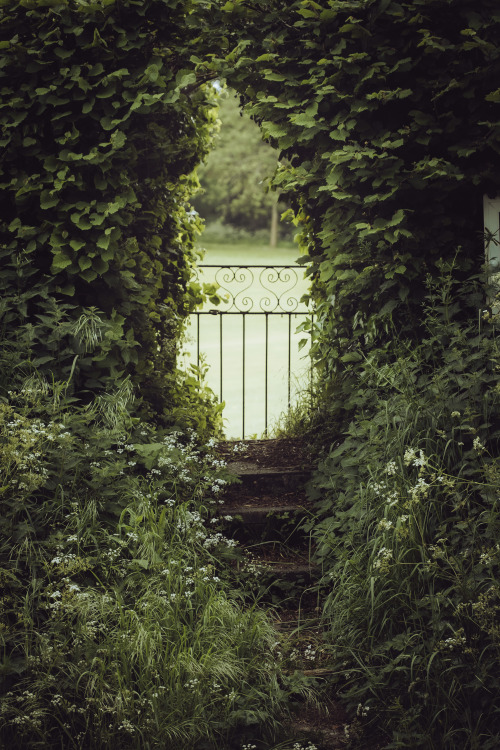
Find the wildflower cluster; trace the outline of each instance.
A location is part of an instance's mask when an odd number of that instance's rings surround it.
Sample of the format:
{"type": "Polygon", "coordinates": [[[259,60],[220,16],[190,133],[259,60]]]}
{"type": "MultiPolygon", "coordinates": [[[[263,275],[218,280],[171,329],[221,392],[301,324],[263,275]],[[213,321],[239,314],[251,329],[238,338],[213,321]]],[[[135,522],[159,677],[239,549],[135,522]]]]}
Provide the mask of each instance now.
{"type": "Polygon", "coordinates": [[[54,420],[44,420],[38,417],[32,418],[18,413],[12,404],[0,403],[0,431],[2,439],[0,441],[0,479],[4,492],[10,487],[14,497],[19,501],[45,485],[49,476],[49,471],[46,465],[46,446],[66,452],[71,442],[71,435],[65,424],[54,420]]]}
{"type": "Polygon", "coordinates": [[[46,737],[48,747],[61,728],[74,739],[75,747],[115,747],[117,735],[124,745],[137,736],[151,745],[171,734],[188,747],[201,731],[208,737],[232,726],[235,713],[282,701],[269,659],[276,634],[258,608],[246,613],[227,582],[235,576],[217,554],[236,544],[221,533],[216,512],[229,477],[211,445],[200,444],[194,432],[159,429],[147,423],[123,421],[108,427],[90,422],[89,411],[41,405],[31,397],[28,405],[17,396],[16,404],[0,402],[0,436],[2,521],[16,530],[16,559],[24,562],[13,571],[1,571],[0,639],[8,654],[25,654],[23,675],[3,697],[0,709],[0,742],[30,748],[46,737]],[[21,513],[13,499],[22,497],[27,511],[21,513]],[[199,725],[200,709],[205,722],[202,731],[199,725]]]}

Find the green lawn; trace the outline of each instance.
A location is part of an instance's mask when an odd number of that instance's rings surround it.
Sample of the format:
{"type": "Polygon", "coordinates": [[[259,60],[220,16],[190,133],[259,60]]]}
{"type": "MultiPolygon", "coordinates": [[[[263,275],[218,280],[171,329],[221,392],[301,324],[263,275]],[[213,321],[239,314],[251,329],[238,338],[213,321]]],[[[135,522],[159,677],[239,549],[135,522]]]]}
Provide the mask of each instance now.
{"type": "MultiPolygon", "coordinates": [[[[223,329],[223,355],[222,359],[223,379],[222,398],[225,402],[224,414],[227,437],[245,437],[262,434],[265,428],[266,341],[265,332],[266,315],[245,315],[245,353],[243,353],[243,315],[227,315],[205,315],[200,318],[200,347],[209,366],[207,381],[216,394],[220,396],[220,325],[223,329]],[[245,360],[245,429],[243,435],[242,424],[243,386],[243,357],[245,360]]],[[[268,391],[268,427],[288,408],[288,347],[289,319],[287,315],[273,314],[268,317],[267,377],[268,391]]],[[[299,255],[298,247],[290,243],[273,249],[264,243],[246,241],[230,243],[205,243],[206,254],[202,263],[228,265],[293,265],[299,255]]],[[[290,275],[290,280],[275,283],[276,275],[269,280],[257,270],[253,272],[253,280],[239,274],[236,283],[228,283],[227,288],[238,297],[237,302],[245,311],[244,299],[252,299],[252,311],[270,308],[259,306],[259,300],[268,297],[271,301],[271,310],[274,305],[273,291],[280,296],[290,289],[290,295],[298,300],[309,288],[302,269],[298,269],[296,278],[290,275]]],[[[291,365],[292,395],[308,385],[310,375],[307,345],[299,353],[299,341],[306,336],[302,333],[294,333],[297,326],[305,320],[305,314],[291,316],[290,328],[292,335],[290,354],[291,365]]],[[[196,361],[196,328],[193,324],[188,330],[188,339],[184,348],[184,357],[187,365],[196,361]]],[[[215,270],[207,269],[200,276],[207,281],[215,281],[215,270]]],[[[296,308],[287,306],[286,294],[281,300],[282,307],[288,311],[296,308]]],[[[225,284],[223,272],[218,278],[221,284],[225,284]]]]}
{"type": "Polygon", "coordinates": [[[258,240],[252,241],[219,242],[199,242],[199,247],[206,250],[202,263],[239,264],[294,264],[301,253],[297,245],[293,243],[280,243],[277,248],[272,248],[264,242],[258,240]]]}

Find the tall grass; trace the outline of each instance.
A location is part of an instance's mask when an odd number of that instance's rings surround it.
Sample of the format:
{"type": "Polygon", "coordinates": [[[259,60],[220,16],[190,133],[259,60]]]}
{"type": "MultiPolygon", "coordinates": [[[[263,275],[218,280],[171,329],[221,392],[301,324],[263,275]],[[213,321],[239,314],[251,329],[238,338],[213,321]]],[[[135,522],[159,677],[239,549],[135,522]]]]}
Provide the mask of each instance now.
{"type": "Polygon", "coordinates": [[[162,430],[128,417],[123,392],[90,407],[77,408],[58,385],[25,381],[5,392],[0,401],[1,606],[0,631],[3,685],[0,712],[0,744],[5,747],[98,749],[113,748],[223,748],[236,736],[245,738],[245,727],[275,725],[284,700],[272,655],[277,636],[265,613],[256,607],[246,608],[230,567],[221,560],[231,552],[231,541],[223,537],[216,514],[221,491],[228,477],[209,445],[199,446],[196,435],[162,430]]]}
{"type": "Polygon", "coordinates": [[[500,745],[500,720],[498,708],[500,653],[500,543],[500,462],[498,448],[500,420],[500,354],[493,319],[483,320],[481,333],[476,320],[467,320],[458,290],[445,279],[441,287],[431,286],[424,315],[425,335],[419,347],[396,341],[392,361],[378,353],[365,360],[357,387],[364,398],[344,439],[334,444],[322,463],[315,482],[323,520],[312,529],[318,545],[318,557],[328,572],[324,582],[330,589],[325,608],[330,641],[338,659],[337,686],[365,723],[376,717],[387,734],[387,748],[465,749],[492,750],[500,745]]]}

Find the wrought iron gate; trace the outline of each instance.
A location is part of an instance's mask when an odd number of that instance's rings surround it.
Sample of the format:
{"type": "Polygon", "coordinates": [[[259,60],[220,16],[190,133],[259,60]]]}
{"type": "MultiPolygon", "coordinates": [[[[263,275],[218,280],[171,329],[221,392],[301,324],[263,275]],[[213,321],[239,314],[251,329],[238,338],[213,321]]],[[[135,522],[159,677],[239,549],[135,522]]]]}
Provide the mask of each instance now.
{"type": "MultiPolygon", "coordinates": [[[[263,370],[260,377],[264,407],[264,434],[269,428],[269,402],[270,364],[270,320],[278,315],[286,321],[284,351],[286,370],[287,406],[291,405],[293,369],[299,347],[294,345],[293,339],[298,324],[311,318],[311,326],[305,324],[302,338],[308,340],[313,320],[313,310],[299,298],[307,291],[308,285],[304,279],[303,266],[295,265],[219,265],[203,264],[198,267],[199,281],[217,282],[218,293],[224,300],[219,306],[205,308],[193,313],[196,345],[196,362],[199,367],[201,354],[206,342],[202,321],[208,316],[218,318],[218,392],[220,401],[224,401],[224,365],[225,331],[229,316],[238,316],[241,321],[241,362],[238,369],[241,369],[241,437],[245,439],[247,378],[249,352],[247,344],[247,333],[251,317],[258,316],[263,320],[262,339],[263,355],[263,370]]],[[[311,377],[311,368],[308,364],[308,377],[311,377]]],[[[271,345],[276,346],[275,334],[271,345]]],[[[212,329],[211,339],[215,335],[212,329]]],[[[308,352],[307,345],[303,351],[308,352]]],[[[284,342],[279,342],[280,348],[284,342]]]]}

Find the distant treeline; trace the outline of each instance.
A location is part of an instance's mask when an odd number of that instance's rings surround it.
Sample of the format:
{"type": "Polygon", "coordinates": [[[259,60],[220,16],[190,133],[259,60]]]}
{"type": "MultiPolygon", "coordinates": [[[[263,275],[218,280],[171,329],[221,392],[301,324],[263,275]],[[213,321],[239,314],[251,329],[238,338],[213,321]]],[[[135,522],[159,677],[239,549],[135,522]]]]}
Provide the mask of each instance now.
{"type": "Polygon", "coordinates": [[[289,207],[279,200],[279,194],[268,189],[268,182],[278,166],[278,152],[263,140],[259,128],[240,108],[237,96],[232,89],[221,91],[219,115],[220,127],[215,147],[198,171],[202,190],[191,200],[195,208],[207,224],[223,225],[228,232],[269,233],[271,245],[277,237],[291,239],[293,234],[293,227],[282,222],[278,226],[279,215],[289,207]]]}

